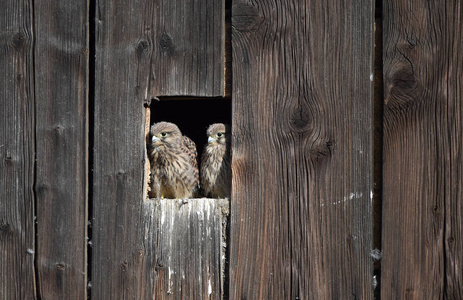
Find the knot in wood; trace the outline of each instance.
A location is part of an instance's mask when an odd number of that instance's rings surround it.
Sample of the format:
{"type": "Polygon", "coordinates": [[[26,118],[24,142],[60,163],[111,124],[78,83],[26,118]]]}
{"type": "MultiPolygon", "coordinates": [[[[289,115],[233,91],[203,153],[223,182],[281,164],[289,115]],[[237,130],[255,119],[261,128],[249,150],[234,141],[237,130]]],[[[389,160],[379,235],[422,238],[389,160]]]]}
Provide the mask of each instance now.
{"type": "Polygon", "coordinates": [[[148,49],[149,45],[148,41],[144,40],[140,40],[138,43],[136,52],[138,57],[141,57],[144,52],[148,49]]]}
{"type": "Polygon", "coordinates": [[[414,105],[419,102],[423,95],[422,96],[423,89],[421,89],[416,77],[412,63],[408,61],[404,62],[398,62],[392,66],[391,76],[387,79],[389,82],[385,100],[386,107],[395,111],[399,111],[401,110],[406,111],[409,107],[414,105]]]}
{"type": "Polygon", "coordinates": [[[310,122],[310,116],[309,114],[304,107],[298,107],[292,111],[290,119],[291,124],[295,129],[300,130],[306,127],[310,122]]]}
{"type": "Polygon", "coordinates": [[[161,51],[164,52],[171,52],[173,49],[173,43],[172,39],[167,33],[163,33],[161,36],[159,43],[161,51]]]}
{"type": "Polygon", "coordinates": [[[116,174],[116,178],[123,178],[127,177],[127,172],[124,170],[118,170],[116,174]]]}
{"type": "Polygon", "coordinates": [[[232,25],[236,30],[241,31],[251,31],[255,30],[258,25],[263,22],[263,16],[261,16],[258,10],[255,6],[249,4],[241,3],[232,7],[232,25]]]}
{"type": "Polygon", "coordinates": [[[156,262],[155,269],[156,273],[157,272],[160,270],[164,269],[165,267],[164,263],[158,258],[156,262]]]}
{"type": "Polygon", "coordinates": [[[409,90],[413,89],[416,85],[416,80],[412,69],[407,67],[404,67],[396,73],[393,78],[393,86],[402,90],[409,90]]]}
{"type": "Polygon", "coordinates": [[[49,186],[45,184],[37,184],[35,188],[36,189],[34,189],[38,199],[42,199],[47,197],[50,190],[49,186]]]}
{"type": "Polygon", "coordinates": [[[13,158],[12,154],[7,151],[5,158],[5,161],[12,161],[13,159],[13,158]]]}
{"type": "Polygon", "coordinates": [[[10,234],[12,232],[11,227],[9,223],[6,223],[2,220],[0,223],[0,233],[2,236],[10,234]]]}
{"type": "Polygon", "coordinates": [[[55,133],[59,134],[60,135],[64,133],[65,127],[61,125],[56,125],[53,129],[55,133]]]}
{"type": "Polygon", "coordinates": [[[326,143],[321,142],[312,146],[312,148],[310,151],[311,158],[312,157],[316,159],[322,159],[322,158],[331,156],[332,150],[331,151],[332,145],[332,143],[330,142],[324,142],[326,143]]]}
{"type": "Polygon", "coordinates": [[[122,271],[123,272],[127,272],[128,268],[128,263],[129,262],[125,261],[123,262],[122,262],[120,266],[122,271]]]}
{"type": "Polygon", "coordinates": [[[13,36],[13,40],[12,45],[16,50],[20,49],[25,42],[25,37],[23,33],[19,32],[13,36]]]}

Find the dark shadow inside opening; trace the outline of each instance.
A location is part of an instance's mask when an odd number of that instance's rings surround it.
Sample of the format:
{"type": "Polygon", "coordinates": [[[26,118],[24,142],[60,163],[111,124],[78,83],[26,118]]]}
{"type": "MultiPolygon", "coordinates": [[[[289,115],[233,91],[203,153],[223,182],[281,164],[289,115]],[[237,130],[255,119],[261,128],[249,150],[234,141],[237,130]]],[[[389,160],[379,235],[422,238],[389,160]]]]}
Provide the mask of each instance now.
{"type": "Polygon", "coordinates": [[[195,142],[198,150],[198,158],[200,158],[204,147],[207,142],[206,130],[210,124],[217,123],[226,123],[231,125],[231,100],[226,98],[183,98],[179,99],[174,97],[160,97],[160,100],[152,100],[150,108],[151,114],[150,126],[154,123],[164,121],[175,123],[179,128],[183,135],[187,136],[195,142]]]}

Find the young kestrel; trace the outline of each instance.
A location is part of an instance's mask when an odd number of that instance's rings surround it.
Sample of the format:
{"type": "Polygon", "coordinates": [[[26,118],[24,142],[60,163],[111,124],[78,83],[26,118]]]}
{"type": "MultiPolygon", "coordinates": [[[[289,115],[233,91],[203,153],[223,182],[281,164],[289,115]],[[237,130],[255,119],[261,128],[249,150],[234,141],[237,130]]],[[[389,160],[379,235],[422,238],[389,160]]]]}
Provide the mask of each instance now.
{"type": "Polygon", "coordinates": [[[167,122],[160,122],[152,125],[150,129],[150,142],[148,146],[151,173],[150,178],[150,187],[151,189],[150,196],[156,198],[190,198],[194,197],[198,189],[199,181],[199,174],[197,162],[197,152],[195,143],[190,139],[182,134],[178,127],[175,124],[167,122]]]}
{"type": "Polygon", "coordinates": [[[204,149],[201,160],[201,183],[205,196],[216,198],[222,198],[229,197],[231,192],[231,165],[230,146],[231,134],[229,126],[221,123],[211,124],[207,131],[208,143],[204,149]]]}

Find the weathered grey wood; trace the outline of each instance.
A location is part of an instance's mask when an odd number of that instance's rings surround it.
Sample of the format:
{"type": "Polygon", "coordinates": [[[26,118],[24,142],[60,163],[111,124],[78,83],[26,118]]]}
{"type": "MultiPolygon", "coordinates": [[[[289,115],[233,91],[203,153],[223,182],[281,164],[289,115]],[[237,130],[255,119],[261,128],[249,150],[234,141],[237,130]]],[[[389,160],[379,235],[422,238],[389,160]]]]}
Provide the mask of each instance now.
{"type": "Polygon", "coordinates": [[[462,106],[463,86],[463,63],[461,52],[463,45],[462,24],[463,10],[461,1],[450,0],[442,1],[408,1],[388,0],[383,2],[384,28],[384,84],[385,88],[383,224],[382,299],[398,299],[402,298],[419,299],[461,299],[463,295],[463,228],[462,224],[463,208],[462,200],[463,166],[463,110],[462,106]]]}
{"type": "Polygon", "coordinates": [[[89,53],[88,21],[88,0],[49,1],[36,1],[34,5],[35,34],[34,61],[36,112],[36,181],[35,185],[37,220],[37,273],[38,295],[43,299],[85,299],[87,290],[87,243],[86,239],[88,179],[88,66],[89,53]]]}
{"type": "Polygon", "coordinates": [[[92,263],[91,278],[92,284],[91,295],[92,299],[142,299],[146,285],[143,278],[146,271],[144,262],[143,233],[144,227],[142,205],[143,201],[145,145],[144,130],[145,123],[143,102],[149,70],[149,60],[144,51],[137,51],[140,39],[144,36],[141,17],[144,9],[140,2],[112,1],[96,1],[96,34],[95,81],[93,173],[92,263]]]}
{"type": "Polygon", "coordinates": [[[138,5],[142,7],[142,13],[138,16],[141,28],[138,28],[140,39],[138,43],[137,53],[150,56],[148,61],[151,66],[149,78],[143,78],[144,82],[148,82],[149,91],[143,93],[154,96],[176,96],[180,95],[193,96],[225,96],[225,53],[224,49],[225,9],[223,0],[193,0],[189,1],[177,0],[162,0],[160,1],[140,1],[138,5]]]}
{"type": "Polygon", "coordinates": [[[233,80],[233,185],[231,209],[230,299],[341,299],[346,298],[371,299],[373,266],[370,254],[372,243],[372,191],[373,187],[372,140],[372,101],[373,12],[372,1],[296,1],[278,0],[271,3],[267,1],[234,1],[232,10],[233,80]]]}
{"type": "Polygon", "coordinates": [[[11,0],[0,2],[0,64],[1,68],[0,77],[0,299],[34,299],[35,295],[34,270],[34,196],[33,192],[34,176],[34,151],[35,147],[34,112],[33,55],[33,20],[32,1],[24,1],[11,0]]]}
{"type": "Polygon", "coordinates": [[[222,277],[225,255],[223,245],[226,241],[222,237],[222,223],[226,221],[228,209],[228,200],[204,199],[198,199],[180,200],[166,199],[150,200],[144,204],[145,235],[144,246],[146,251],[153,254],[147,264],[147,274],[153,284],[145,293],[155,299],[221,299],[223,287],[222,277]]]}
{"type": "Polygon", "coordinates": [[[145,170],[146,154],[145,131],[145,104],[154,97],[163,95],[212,96],[223,94],[223,71],[222,18],[222,1],[203,0],[187,1],[96,1],[96,14],[95,109],[93,197],[92,299],[128,298],[141,299],[152,298],[152,286],[159,286],[147,265],[155,255],[154,248],[146,249],[145,232],[146,212],[146,190],[145,170]],[[217,65],[222,69],[218,74],[217,65]]]}

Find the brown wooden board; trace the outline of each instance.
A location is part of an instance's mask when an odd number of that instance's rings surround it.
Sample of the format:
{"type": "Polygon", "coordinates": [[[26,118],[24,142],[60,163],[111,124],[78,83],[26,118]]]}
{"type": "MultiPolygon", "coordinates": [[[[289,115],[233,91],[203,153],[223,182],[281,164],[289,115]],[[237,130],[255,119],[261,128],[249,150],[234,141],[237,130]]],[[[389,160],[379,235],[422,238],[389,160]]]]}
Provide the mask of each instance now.
{"type": "MultiPolygon", "coordinates": [[[[147,112],[144,107],[152,98],[164,95],[211,96],[223,94],[223,46],[205,39],[222,40],[222,19],[214,17],[223,15],[221,1],[203,0],[199,1],[140,1],[130,2],[119,0],[115,1],[95,1],[96,16],[95,21],[96,31],[94,133],[92,244],[92,298],[99,299],[124,298],[153,298],[153,293],[160,284],[154,270],[148,267],[154,265],[156,247],[147,243],[146,239],[151,235],[155,236],[157,232],[146,232],[146,222],[157,221],[147,217],[145,168],[146,156],[145,129],[147,112]],[[222,66],[221,74],[216,74],[216,63],[222,66]],[[210,72],[215,74],[211,81],[210,72]]],[[[193,281],[197,277],[187,279],[193,281]]]]}
{"type": "Polygon", "coordinates": [[[88,2],[84,0],[79,1],[68,0],[64,1],[36,1],[34,7],[35,33],[34,61],[36,112],[36,179],[35,186],[37,221],[36,257],[38,296],[43,299],[85,299],[87,290],[87,243],[86,239],[87,225],[88,163],[88,76],[89,43],[88,32],[88,2]]]}
{"type": "Polygon", "coordinates": [[[145,94],[156,96],[225,96],[225,58],[224,43],[225,17],[224,0],[193,0],[189,1],[177,0],[162,0],[160,1],[140,1],[139,5],[143,8],[139,17],[140,24],[138,29],[140,36],[137,53],[145,53],[150,59],[146,62],[150,65],[149,76],[143,79],[149,90],[145,94]]]}
{"type": "Polygon", "coordinates": [[[373,151],[372,92],[373,54],[373,1],[294,1],[278,0],[271,3],[267,1],[234,1],[232,10],[233,82],[233,187],[231,203],[230,299],[341,299],[346,298],[369,299],[373,297],[372,231],[373,151]]]}
{"type": "Polygon", "coordinates": [[[93,202],[92,225],[91,298],[96,299],[108,299],[127,298],[140,299],[145,287],[143,276],[146,271],[144,264],[142,210],[144,182],[144,170],[145,148],[144,127],[145,123],[143,101],[145,97],[141,91],[149,73],[149,61],[146,56],[143,47],[139,48],[139,40],[144,36],[141,17],[143,8],[139,3],[121,1],[96,1],[95,36],[95,92],[94,113],[93,188],[92,198],[93,202]]]}
{"type": "Polygon", "coordinates": [[[463,136],[462,109],[463,83],[463,61],[461,53],[463,46],[462,24],[463,9],[461,1],[408,1],[388,0],[383,2],[385,111],[384,116],[384,167],[383,218],[382,299],[408,298],[413,299],[461,299],[463,295],[463,222],[463,189],[463,136]]]}
{"type": "Polygon", "coordinates": [[[0,2],[0,64],[1,68],[0,77],[0,299],[34,299],[35,295],[34,268],[35,249],[34,242],[34,152],[35,148],[34,109],[33,45],[33,10],[32,1],[9,0],[0,2]]]}

